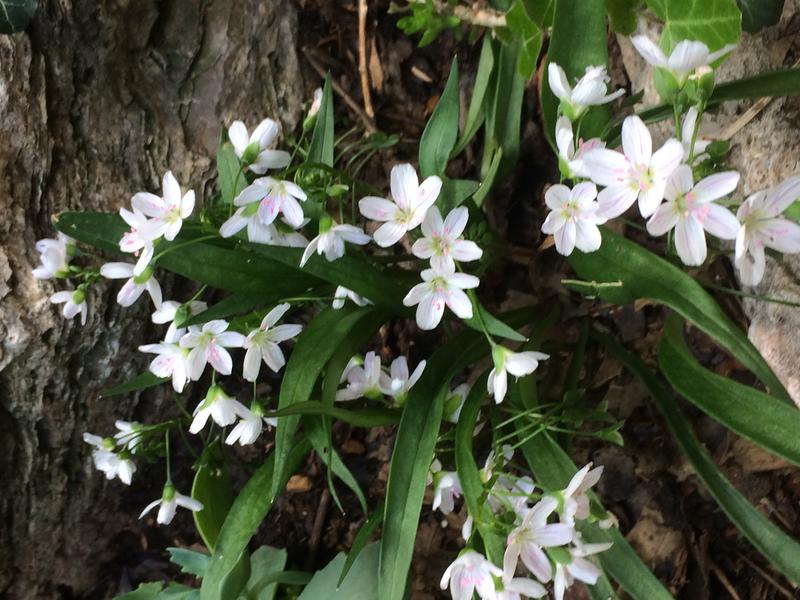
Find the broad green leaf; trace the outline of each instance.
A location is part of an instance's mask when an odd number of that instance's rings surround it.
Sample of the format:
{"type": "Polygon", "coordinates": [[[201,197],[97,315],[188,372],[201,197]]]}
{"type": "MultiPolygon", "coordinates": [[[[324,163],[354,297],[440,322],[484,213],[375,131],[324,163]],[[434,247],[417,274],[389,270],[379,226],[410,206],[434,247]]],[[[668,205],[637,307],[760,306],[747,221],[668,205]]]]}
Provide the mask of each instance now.
{"type": "MultiPolygon", "coordinates": [[[[347,306],[339,310],[327,309],[316,316],[300,335],[285,370],[278,401],[278,409],[286,409],[295,404],[307,401],[323,368],[339,346],[348,336],[353,335],[356,327],[363,323],[373,323],[375,309],[347,306]]],[[[290,415],[278,421],[275,438],[275,467],[273,477],[273,494],[279,493],[282,489],[276,484],[285,478],[284,466],[294,443],[294,437],[299,421],[299,415],[290,415]]],[[[368,332],[359,331],[358,336],[366,333],[371,336],[375,329],[368,332]]],[[[385,319],[385,315],[381,315],[381,320],[385,319]]]]}
{"type": "Polygon", "coordinates": [[[245,175],[242,171],[240,161],[236,155],[233,147],[231,143],[226,141],[220,145],[217,154],[217,166],[222,202],[226,205],[232,205],[234,200],[247,185],[247,181],[245,175]]]}
{"type": "Polygon", "coordinates": [[[199,600],[200,594],[199,590],[185,585],[173,582],[170,582],[155,598],[155,600],[199,600]]]}
{"type": "Polygon", "coordinates": [[[646,0],[647,5],[665,22],[661,40],[661,47],[669,52],[678,42],[685,40],[702,41],[713,51],[721,48],[727,44],[734,44],[738,42],[741,34],[741,14],[734,0],[646,0]]]}
{"type": "Polygon", "coordinates": [[[555,0],[522,0],[528,15],[540,28],[545,29],[551,27],[553,23],[555,4],[555,0]]]}
{"type": "Polygon", "coordinates": [[[170,561],[181,567],[181,572],[194,575],[199,577],[203,576],[210,560],[210,555],[184,548],[168,547],[167,550],[170,554],[170,561]]]}
{"type": "Polygon", "coordinates": [[[800,412],[792,405],[752,388],[715,374],[700,366],[692,356],[683,339],[683,321],[674,314],[668,317],[658,355],[660,368],[675,390],[699,408],[740,435],[795,464],[800,466],[800,412]]]}
{"type": "Polygon", "coordinates": [[[454,58],[446,84],[434,110],[429,119],[420,139],[419,150],[419,161],[421,176],[426,177],[436,175],[443,176],[451,153],[455,145],[458,133],[460,104],[459,99],[459,84],[458,59],[454,58]]]}
{"type": "Polygon", "coordinates": [[[192,512],[197,529],[209,550],[213,551],[217,541],[223,523],[233,502],[233,494],[230,478],[225,465],[219,440],[205,449],[201,459],[202,463],[195,476],[192,488],[192,497],[201,502],[205,508],[201,510],[192,512]]]}
{"type": "Polygon", "coordinates": [[[469,514],[475,519],[476,527],[484,543],[487,558],[497,565],[502,565],[505,541],[490,525],[493,517],[490,508],[485,501],[485,491],[478,467],[473,456],[473,444],[474,430],[482,401],[486,396],[486,374],[475,382],[461,410],[455,432],[455,454],[456,468],[469,514]]]}
{"type": "Polygon", "coordinates": [[[374,600],[382,597],[377,592],[377,578],[379,554],[379,544],[375,543],[364,548],[357,557],[344,580],[339,584],[339,576],[346,559],[345,554],[340,552],[324,569],[317,572],[297,600],[374,600]]]}
{"type": "Polygon", "coordinates": [[[526,80],[530,79],[536,69],[538,58],[542,44],[542,33],[541,29],[532,16],[527,13],[525,0],[515,0],[510,9],[506,14],[507,26],[521,42],[521,48],[517,67],[520,75],[526,80]]]}
{"type": "Polygon", "coordinates": [[[38,4],[38,0],[0,0],[0,34],[12,34],[24,30],[33,18],[37,9],[38,4]]]}
{"type": "MultiPolygon", "coordinates": [[[[720,471],[693,433],[691,424],[680,409],[673,396],[659,381],[645,364],[637,357],[627,352],[612,338],[602,335],[598,338],[606,345],[625,367],[641,379],[650,392],[651,396],[660,409],[675,440],[688,459],[697,475],[726,514],[749,541],[768,559],[769,563],[795,582],[800,582],[800,544],[793,540],[749,503],[747,499],[740,493],[720,471]]],[[[752,413],[753,399],[749,399],[752,413]]],[[[759,405],[759,420],[762,413],[759,405]]]]}
{"type": "Polygon", "coordinates": [[[474,315],[471,319],[465,320],[465,323],[477,331],[483,331],[483,325],[493,335],[515,341],[524,342],[527,338],[493,315],[477,300],[476,296],[471,295],[471,299],[474,315]]]}
{"type": "Polygon", "coordinates": [[[357,557],[366,546],[369,539],[376,530],[383,520],[385,509],[385,505],[383,501],[381,503],[363,524],[356,535],[348,553],[337,582],[337,587],[341,585],[352,567],[357,557]]]}
{"type": "Polygon", "coordinates": [[[639,298],[648,298],[670,307],[713,338],[755,374],[775,395],[788,400],[788,395],[778,379],[760,354],[743,333],[727,316],[712,297],[702,288],[698,282],[680,269],[637,244],[604,227],[602,231],[602,245],[598,251],[587,254],[576,252],[569,257],[569,262],[577,274],[583,279],[601,285],[595,289],[597,295],[608,302],[625,305],[639,298]]]}
{"type": "Polygon", "coordinates": [[[472,180],[458,179],[451,179],[443,176],[442,181],[442,188],[439,196],[437,200],[437,204],[440,209],[441,213],[445,216],[454,208],[458,207],[478,190],[480,183],[472,180]]]}
{"type": "MultiPolygon", "coordinates": [[[[583,75],[587,66],[605,66],[608,62],[605,10],[604,0],[556,0],[553,27],[548,53],[548,63],[555,63],[562,67],[571,85],[583,75]]],[[[545,124],[545,134],[552,143],[554,137],[559,101],[551,91],[548,81],[547,69],[545,70],[540,92],[545,124]]],[[[591,108],[581,120],[581,135],[587,139],[598,135],[603,131],[611,113],[606,105],[591,108]]]]}
{"type": "Polygon", "coordinates": [[[121,395],[150,388],[161,384],[170,380],[167,378],[160,378],[149,371],[145,371],[132,379],[124,383],[102,391],[100,395],[101,398],[106,398],[117,395],[121,395]]]}
{"type": "Polygon", "coordinates": [[[313,131],[307,159],[308,163],[320,163],[332,167],[334,162],[334,122],[333,101],[331,87],[331,76],[329,72],[324,81],[322,99],[313,131]]]}
{"type": "Polygon", "coordinates": [[[463,130],[456,146],[451,153],[451,157],[460,154],[473,138],[479,129],[485,118],[485,100],[495,62],[490,35],[484,35],[472,95],[463,130]]]}
{"type": "MultiPolygon", "coordinates": [[[[273,489],[274,454],[270,454],[241,490],[230,509],[221,530],[201,588],[201,600],[227,600],[225,582],[246,553],[248,543],[269,511],[277,494],[273,489]]],[[[309,451],[310,445],[306,439],[298,439],[285,463],[285,476],[274,488],[279,491],[283,489],[290,473],[294,471],[309,451]]]]}
{"type": "Polygon", "coordinates": [[[742,13],[742,28],[746,31],[753,33],[757,32],[766,27],[774,25],[779,22],[784,6],[784,0],[737,0],[737,3],[742,13]]]}
{"type": "Polygon", "coordinates": [[[189,318],[182,326],[197,325],[202,324],[215,319],[226,319],[234,315],[245,313],[265,304],[264,296],[260,294],[239,292],[235,292],[211,306],[207,309],[189,318]]]}
{"type": "Polygon", "coordinates": [[[482,161],[481,176],[485,186],[497,146],[503,150],[497,170],[497,177],[502,179],[510,173],[517,161],[519,153],[522,105],[526,81],[520,74],[517,68],[521,47],[520,41],[516,40],[509,44],[494,42],[495,52],[495,65],[490,86],[491,95],[487,99],[484,152],[482,161]]]}
{"type": "Polygon", "coordinates": [[[624,35],[631,35],[636,29],[637,18],[644,0],[605,0],[605,5],[608,15],[611,28],[616,33],[624,35]]]}
{"type": "Polygon", "coordinates": [[[155,600],[163,588],[163,582],[150,582],[140,584],[137,589],[132,591],[115,597],[115,600],[155,600]]]}
{"type": "Polygon", "coordinates": [[[250,558],[250,577],[246,586],[246,600],[273,600],[277,590],[277,582],[272,580],[283,572],[287,561],[287,553],[285,549],[279,549],[264,545],[253,552],[250,558]]]}

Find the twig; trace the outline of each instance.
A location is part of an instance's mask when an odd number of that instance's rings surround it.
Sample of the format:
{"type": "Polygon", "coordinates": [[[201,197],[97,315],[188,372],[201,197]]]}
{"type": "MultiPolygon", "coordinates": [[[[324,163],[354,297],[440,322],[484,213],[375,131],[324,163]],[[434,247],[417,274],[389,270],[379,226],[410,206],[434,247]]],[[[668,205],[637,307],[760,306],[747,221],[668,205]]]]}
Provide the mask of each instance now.
{"type": "MultiPolygon", "coordinates": [[[[365,128],[370,134],[376,132],[377,128],[369,117],[354,99],[332,78],[331,80],[333,89],[344,101],[348,106],[357,116],[361,121],[365,128]]],[[[320,77],[325,78],[326,74],[325,70],[316,60],[309,49],[303,47],[303,52],[310,65],[317,73],[320,77]]]]}
{"type": "Polygon", "coordinates": [[[374,119],[374,112],[371,99],[369,79],[367,65],[366,34],[367,0],[359,0],[358,7],[358,49],[359,53],[358,68],[360,76],[362,93],[365,113],[370,119],[374,119]]]}
{"type": "MultiPolygon", "coordinates": [[[[460,21],[479,26],[491,28],[502,27],[506,27],[506,15],[493,10],[479,7],[476,3],[471,6],[467,6],[461,5],[451,6],[440,0],[433,0],[433,6],[437,13],[444,15],[451,15],[457,17],[460,21]]],[[[408,0],[410,4],[425,4],[427,0],[408,0]]]]}
{"type": "Polygon", "coordinates": [[[740,551],[737,555],[767,581],[775,587],[775,589],[791,600],[795,598],[794,594],[793,594],[779,583],[763,569],[743,554],[740,551]]]}
{"type": "Polygon", "coordinates": [[[716,576],[723,586],[734,600],[741,600],[741,598],[727,577],[722,571],[713,561],[709,561],[709,565],[712,571],[716,576]]]}
{"type": "Polygon", "coordinates": [[[331,497],[329,489],[326,487],[322,493],[315,518],[311,535],[309,541],[308,554],[305,565],[305,571],[312,571],[313,569],[322,535],[322,529],[325,522],[330,504],[331,497]]]}

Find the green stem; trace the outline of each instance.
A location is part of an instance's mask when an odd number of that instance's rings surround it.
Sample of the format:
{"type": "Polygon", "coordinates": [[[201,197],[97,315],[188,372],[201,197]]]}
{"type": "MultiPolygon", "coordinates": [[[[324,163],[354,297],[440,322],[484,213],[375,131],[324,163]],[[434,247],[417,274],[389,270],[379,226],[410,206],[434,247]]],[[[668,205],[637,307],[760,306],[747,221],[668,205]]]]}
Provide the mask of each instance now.
{"type": "Polygon", "coordinates": [[[703,287],[724,293],[739,297],[743,297],[793,307],[800,307],[800,303],[798,303],[767,296],[745,292],[709,283],[704,283],[703,287]]]}
{"type": "Polygon", "coordinates": [[[166,462],[167,480],[167,484],[172,484],[171,475],[171,469],[170,444],[170,435],[169,437],[170,430],[166,428],[165,435],[165,442],[166,462]]]}

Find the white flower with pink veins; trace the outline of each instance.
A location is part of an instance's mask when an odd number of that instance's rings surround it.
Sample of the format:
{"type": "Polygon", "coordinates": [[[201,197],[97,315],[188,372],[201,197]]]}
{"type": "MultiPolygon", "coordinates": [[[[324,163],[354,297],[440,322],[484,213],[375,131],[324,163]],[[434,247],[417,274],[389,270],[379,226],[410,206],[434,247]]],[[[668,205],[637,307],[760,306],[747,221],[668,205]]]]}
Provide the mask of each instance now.
{"type": "Polygon", "coordinates": [[[160,309],[162,304],[162,293],[160,285],[153,275],[153,267],[147,267],[141,274],[135,274],[135,265],[119,262],[105,263],[101,268],[100,273],[103,277],[111,279],[128,279],[118,293],[117,302],[124,307],[131,306],[147,290],[156,309],[160,309]]]}
{"type": "Polygon", "coordinates": [[[416,256],[423,259],[429,259],[432,267],[441,271],[450,270],[455,270],[455,262],[467,262],[480,259],[483,253],[474,241],[465,240],[461,237],[468,221],[468,211],[466,207],[458,207],[452,210],[443,221],[437,206],[431,206],[428,210],[421,226],[423,237],[415,241],[412,247],[412,253],[416,256]]]}
{"type": "Polygon", "coordinates": [[[584,165],[583,158],[592,150],[605,148],[605,142],[598,138],[593,138],[586,141],[574,139],[572,124],[567,117],[563,115],[557,119],[555,135],[559,161],[559,168],[565,178],[574,179],[575,177],[588,178],[589,174],[584,165]]]}
{"type": "Polygon", "coordinates": [[[552,185],[545,193],[545,203],[551,210],[542,226],[543,233],[554,235],[556,249],[561,255],[569,256],[576,247],[583,252],[594,252],[600,248],[602,239],[598,225],[605,223],[606,219],[597,215],[599,206],[595,199],[598,193],[594,183],[584,182],[576,185],[573,189],[561,184],[552,185]]]}
{"type": "Polygon", "coordinates": [[[222,226],[220,232],[223,237],[230,237],[248,225],[248,234],[252,241],[256,241],[260,243],[268,243],[271,232],[249,224],[256,218],[261,226],[271,225],[280,213],[288,225],[295,229],[302,227],[304,217],[303,210],[298,201],[305,201],[308,195],[296,184],[287,180],[277,180],[271,177],[261,177],[245,188],[234,200],[234,205],[240,208],[222,226]]]}
{"type": "Polygon", "coordinates": [[[187,358],[188,364],[188,373],[191,380],[195,381],[199,380],[205,368],[206,364],[210,364],[219,373],[223,375],[230,375],[232,371],[232,359],[226,348],[239,348],[244,345],[245,337],[239,332],[226,331],[229,325],[227,321],[220,319],[207,322],[202,327],[190,326],[188,331],[180,340],[180,347],[191,349],[187,358]]]}
{"type": "Polygon", "coordinates": [[[180,186],[172,172],[168,171],[163,178],[163,196],[160,197],[148,192],[140,192],[134,195],[131,201],[132,207],[152,219],[138,228],[138,233],[146,239],[152,241],[162,236],[169,241],[173,241],[182,227],[183,220],[189,217],[193,211],[195,204],[195,196],[194,191],[190,190],[183,194],[180,186]]]}
{"type": "Polygon", "coordinates": [[[392,200],[378,197],[364,197],[359,202],[359,209],[362,215],[369,219],[384,222],[374,233],[374,240],[380,247],[388,247],[394,245],[409,231],[413,230],[422,223],[429,208],[434,204],[441,190],[442,182],[438,176],[427,177],[420,185],[415,169],[409,164],[401,164],[393,167],[390,176],[390,184],[392,200]]]}
{"type": "Polygon", "coordinates": [[[417,305],[416,316],[416,321],[419,327],[424,330],[436,329],[442,318],[445,306],[449,307],[460,319],[470,319],[473,315],[472,305],[468,296],[463,290],[475,288],[479,285],[479,279],[475,276],[463,273],[457,273],[453,270],[440,270],[432,268],[423,270],[420,274],[424,282],[414,286],[408,293],[402,302],[406,306],[412,306],[417,305]]]}
{"type": "Polygon", "coordinates": [[[274,149],[280,130],[279,124],[274,120],[267,118],[262,120],[253,132],[249,135],[246,127],[242,121],[234,121],[228,130],[228,136],[234,148],[234,152],[240,160],[245,158],[248,164],[246,168],[257,174],[263,174],[270,169],[282,169],[289,164],[291,157],[288,152],[274,149]]]}
{"type": "Polygon", "coordinates": [[[502,570],[486,559],[483,555],[471,550],[461,553],[451,565],[446,569],[441,580],[440,586],[442,590],[449,588],[453,600],[472,600],[473,595],[476,591],[478,595],[482,600],[496,600],[496,589],[494,578],[502,576],[502,570]]]}

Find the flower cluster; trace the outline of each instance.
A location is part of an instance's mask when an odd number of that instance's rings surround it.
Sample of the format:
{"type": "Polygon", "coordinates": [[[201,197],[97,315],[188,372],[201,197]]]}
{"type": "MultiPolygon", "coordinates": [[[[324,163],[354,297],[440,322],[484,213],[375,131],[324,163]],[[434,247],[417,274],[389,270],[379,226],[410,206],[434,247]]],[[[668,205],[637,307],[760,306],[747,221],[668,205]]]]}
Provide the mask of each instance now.
{"type": "Polygon", "coordinates": [[[425,369],[426,361],[421,361],[411,373],[408,364],[406,357],[401,356],[393,360],[388,369],[382,367],[380,356],[374,352],[369,352],[363,357],[354,357],[348,364],[342,374],[340,383],[347,382],[345,387],[336,392],[336,401],[346,401],[364,398],[375,400],[385,395],[391,397],[397,405],[402,405],[405,401],[409,391],[419,379],[425,369]]]}

